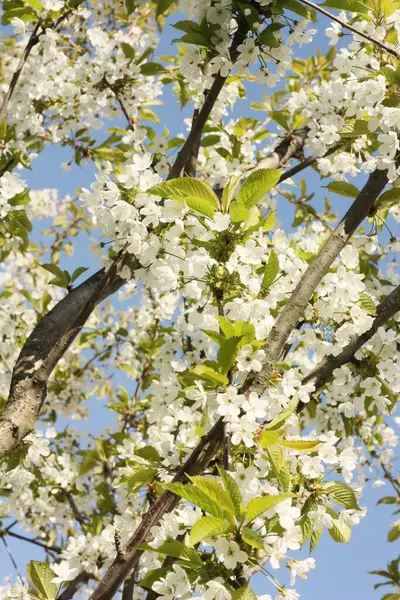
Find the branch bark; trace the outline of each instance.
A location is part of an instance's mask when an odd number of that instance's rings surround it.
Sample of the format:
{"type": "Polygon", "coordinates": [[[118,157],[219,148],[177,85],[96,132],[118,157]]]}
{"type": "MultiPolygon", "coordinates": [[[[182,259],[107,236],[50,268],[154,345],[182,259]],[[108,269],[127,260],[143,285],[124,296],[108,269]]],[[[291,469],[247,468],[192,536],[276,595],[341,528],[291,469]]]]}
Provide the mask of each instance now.
{"type": "Polygon", "coordinates": [[[33,428],[47,392],[47,382],[53,370],[89,318],[97,304],[121,287],[126,282],[118,276],[125,257],[121,254],[107,272],[103,268],[73,290],[50,311],[42,319],[34,329],[23,347],[13,370],[9,397],[0,419],[0,459],[12,451],[33,428]]]}
{"type": "Polygon", "coordinates": [[[365,185],[346,214],[329,237],[302,277],[285,306],[278,317],[268,337],[265,348],[266,356],[263,362],[262,370],[248,378],[245,384],[245,390],[251,389],[260,394],[264,392],[276,361],[277,361],[289,336],[305,309],[311,296],[339,254],[363,220],[367,217],[376,200],[387,184],[387,172],[383,170],[375,170],[369,177],[365,185]]]}
{"type": "MultiPolygon", "coordinates": [[[[167,179],[179,177],[182,170],[195,149],[200,145],[201,136],[205,125],[212,111],[220,93],[224,86],[228,76],[223,77],[218,72],[210,89],[206,96],[204,103],[195,120],[186,141],[179,152],[174,163],[171,168],[167,179]]],[[[237,58],[238,54],[237,49],[244,39],[248,31],[248,26],[246,20],[242,19],[233,37],[230,53],[231,61],[234,62],[237,58]]]]}

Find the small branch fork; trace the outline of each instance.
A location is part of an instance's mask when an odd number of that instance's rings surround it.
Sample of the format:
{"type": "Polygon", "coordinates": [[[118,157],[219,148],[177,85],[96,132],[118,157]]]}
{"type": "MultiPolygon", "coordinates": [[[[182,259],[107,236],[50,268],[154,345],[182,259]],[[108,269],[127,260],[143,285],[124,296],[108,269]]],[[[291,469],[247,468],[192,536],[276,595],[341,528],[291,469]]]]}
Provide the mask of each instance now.
{"type": "Polygon", "coordinates": [[[320,6],[309,0],[300,0],[300,2],[322,14],[340,25],[344,28],[356,34],[361,37],[395,57],[398,61],[400,58],[400,53],[394,49],[388,46],[384,43],[369,35],[359,30],[355,27],[338,17],[334,15],[320,6]]]}

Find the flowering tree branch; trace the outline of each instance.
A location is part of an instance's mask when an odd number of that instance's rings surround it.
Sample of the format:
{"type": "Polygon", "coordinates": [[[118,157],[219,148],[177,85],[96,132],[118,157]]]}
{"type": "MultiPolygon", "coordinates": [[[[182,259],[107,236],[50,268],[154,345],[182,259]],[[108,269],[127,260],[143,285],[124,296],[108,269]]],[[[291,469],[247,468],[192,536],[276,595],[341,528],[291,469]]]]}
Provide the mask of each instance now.
{"type": "Polygon", "coordinates": [[[377,307],[377,315],[372,324],[369,330],[362,334],[353,338],[349,343],[337,356],[329,356],[324,358],[313,371],[306,376],[302,383],[314,383],[317,389],[325,384],[330,378],[334,370],[346,363],[351,361],[358,350],[373,337],[379,328],[381,327],[400,310],[400,286],[397,286],[377,307]]]}
{"type": "MultiPolygon", "coordinates": [[[[194,121],[190,132],[183,146],[179,152],[173,165],[170,170],[169,179],[178,177],[189,159],[200,145],[201,136],[206,123],[220,94],[229,75],[222,76],[219,72],[215,78],[208,93],[207,94],[203,106],[199,111],[194,121]]],[[[237,49],[247,35],[248,27],[246,20],[242,19],[237,29],[233,38],[230,53],[231,61],[234,62],[238,55],[237,49]]]]}
{"type": "Polygon", "coordinates": [[[121,287],[125,281],[118,276],[124,260],[122,253],[107,272],[103,268],[73,290],[50,311],[42,319],[34,329],[23,347],[13,370],[9,398],[0,419],[0,458],[11,452],[33,428],[47,392],[47,382],[53,370],[80,331],[98,303],[121,287]]]}
{"type": "Polygon", "coordinates": [[[251,389],[262,394],[266,387],[275,363],[278,359],[289,336],[307,305],[310,298],[320,282],[362,221],[367,217],[376,200],[387,184],[387,171],[377,169],[369,177],[367,182],[352,205],[309,266],[296,287],[284,308],[279,315],[267,339],[265,350],[266,354],[261,371],[248,378],[246,389],[251,389]]]}
{"type": "Polygon", "coordinates": [[[358,35],[373,44],[379,47],[387,52],[393,56],[397,59],[400,59],[400,53],[394,49],[388,46],[384,43],[364,32],[359,30],[355,27],[338,17],[326,10],[321,6],[316,4],[309,0],[299,0],[304,4],[317,11],[330,19],[335,22],[339,24],[344,28],[358,35]]]}

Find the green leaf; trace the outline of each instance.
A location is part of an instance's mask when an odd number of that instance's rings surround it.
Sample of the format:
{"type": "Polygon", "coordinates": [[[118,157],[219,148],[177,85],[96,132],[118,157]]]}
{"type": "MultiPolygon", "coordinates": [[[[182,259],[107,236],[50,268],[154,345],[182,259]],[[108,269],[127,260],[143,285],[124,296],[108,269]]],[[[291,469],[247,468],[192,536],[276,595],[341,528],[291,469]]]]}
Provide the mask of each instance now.
{"type": "Polygon", "coordinates": [[[370,133],[368,129],[368,122],[360,119],[358,119],[348,121],[341,131],[339,133],[342,138],[361,137],[359,136],[365,135],[370,133]]]}
{"type": "Polygon", "coordinates": [[[314,529],[311,534],[310,541],[310,554],[312,553],[315,548],[318,544],[322,536],[323,529],[321,528],[314,529]]]}
{"type": "Polygon", "coordinates": [[[303,5],[299,2],[295,0],[280,0],[282,6],[309,20],[316,22],[317,18],[316,11],[307,7],[303,5]]]}
{"type": "Polygon", "coordinates": [[[189,372],[195,375],[200,379],[202,379],[212,384],[216,387],[219,385],[228,385],[229,381],[226,375],[219,373],[210,367],[203,364],[199,364],[189,369],[189,372]]]}
{"type": "Polygon", "coordinates": [[[317,440],[286,440],[280,439],[276,442],[281,446],[282,446],[304,452],[313,451],[317,449],[321,444],[321,442],[317,440]]]}
{"type": "Polygon", "coordinates": [[[209,537],[215,537],[221,534],[233,531],[234,530],[234,526],[226,520],[212,516],[207,516],[198,520],[192,528],[189,537],[190,545],[193,546],[209,537]]]}
{"type": "Polygon", "coordinates": [[[272,508],[281,502],[293,496],[289,493],[285,493],[274,496],[266,496],[254,498],[249,502],[246,508],[246,519],[250,522],[266,511],[272,508]]]}
{"type": "Polygon", "coordinates": [[[264,550],[264,545],[262,536],[256,532],[249,528],[243,528],[241,531],[241,537],[243,541],[252,547],[260,550],[264,550]]]}
{"type": "Polygon", "coordinates": [[[281,43],[280,39],[275,37],[274,33],[275,33],[285,26],[283,23],[273,22],[264,29],[258,36],[258,41],[262,44],[270,47],[271,48],[275,48],[279,47],[281,43]]]}
{"type": "Polygon", "coordinates": [[[167,575],[170,571],[172,567],[162,567],[149,571],[139,582],[138,580],[138,585],[147,589],[151,590],[154,583],[167,575]]]}
{"type": "Polygon", "coordinates": [[[225,489],[228,493],[232,501],[235,511],[236,520],[240,521],[242,517],[241,507],[242,499],[241,493],[238,485],[232,476],[228,472],[223,469],[218,467],[218,471],[222,481],[225,489]]]}
{"type": "Polygon", "coordinates": [[[9,25],[14,18],[18,18],[25,22],[35,21],[37,18],[36,12],[28,6],[19,6],[3,12],[2,19],[2,25],[9,25]]]}
{"type": "Polygon", "coordinates": [[[218,134],[210,134],[210,135],[203,137],[201,141],[201,147],[210,147],[216,144],[220,141],[220,135],[218,134]]]}
{"type": "Polygon", "coordinates": [[[38,0],[23,0],[23,3],[37,10],[41,11],[43,10],[43,6],[41,2],[38,0]]]}
{"type": "Polygon", "coordinates": [[[220,348],[217,355],[217,360],[219,369],[222,373],[226,375],[234,364],[236,360],[236,355],[241,338],[239,337],[232,337],[228,339],[225,339],[220,348]]]}
{"type": "Polygon", "coordinates": [[[151,76],[158,75],[162,74],[166,72],[166,70],[164,66],[158,63],[154,62],[148,62],[143,64],[142,64],[140,68],[140,71],[142,75],[151,76]]]}
{"type": "Polygon", "coordinates": [[[49,600],[56,598],[58,590],[58,586],[51,581],[55,576],[55,574],[48,564],[35,560],[31,560],[27,567],[27,572],[30,580],[33,585],[43,597],[49,600]]]}
{"type": "Polygon", "coordinates": [[[368,5],[358,0],[327,0],[322,4],[320,6],[337,9],[338,10],[344,10],[349,12],[360,13],[367,13],[369,9],[368,5]]]}
{"type": "Polygon", "coordinates": [[[136,449],[134,454],[150,462],[156,463],[160,463],[161,462],[161,458],[158,452],[154,447],[150,446],[144,446],[146,447],[136,449]]]}
{"type": "Polygon", "coordinates": [[[397,540],[400,536],[400,525],[395,525],[389,532],[387,538],[388,542],[392,542],[397,540]]]}
{"type": "Polygon", "coordinates": [[[132,14],[136,7],[136,0],[125,0],[125,5],[128,15],[132,14]]]}
{"type": "Polygon", "coordinates": [[[361,308],[362,308],[367,311],[369,315],[375,316],[377,315],[376,306],[374,302],[370,296],[368,294],[364,293],[360,293],[359,295],[360,303],[361,308]]]}
{"type": "Polygon", "coordinates": [[[157,469],[150,467],[142,467],[134,471],[133,475],[124,475],[121,477],[121,481],[125,486],[127,490],[128,494],[133,494],[153,480],[157,472],[157,469]]]}
{"type": "Polygon", "coordinates": [[[334,481],[336,482],[328,482],[324,484],[324,491],[334,500],[339,503],[347,509],[352,509],[359,510],[359,508],[356,497],[354,491],[350,487],[343,483],[334,481]]]}
{"type": "Polygon", "coordinates": [[[188,476],[194,485],[205,494],[223,510],[227,519],[232,523],[234,523],[235,508],[228,492],[222,488],[218,482],[208,477],[202,476],[188,476]]]}
{"type": "Polygon", "coordinates": [[[65,279],[68,284],[70,280],[69,274],[68,273],[68,277],[64,274],[67,272],[63,270],[58,266],[54,264],[50,263],[43,264],[39,266],[41,266],[41,267],[49,272],[54,275],[61,280],[65,279]]]}
{"type": "Polygon", "coordinates": [[[213,206],[204,200],[197,197],[191,197],[187,196],[189,197],[185,197],[185,202],[188,207],[212,219],[214,215],[215,210],[213,206]]]}
{"type": "Polygon", "coordinates": [[[350,538],[351,534],[351,530],[348,525],[339,521],[335,512],[328,508],[327,507],[327,511],[331,516],[333,520],[333,524],[331,528],[328,528],[328,532],[334,541],[341,543],[349,543],[350,538]]]}
{"type": "Polygon", "coordinates": [[[133,60],[135,58],[136,54],[134,48],[129,44],[125,42],[122,42],[121,44],[121,48],[125,55],[129,60],[133,60]]]}
{"type": "Polygon", "coordinates": [[[272,467],[273,473],[286,493],[290,490],[290,486],[291,478],[289,469],[285,459],[284,454],[281,448],[276,444],[267,447],[266,450],[267,457],[272,467]]]}
{"type": "Polygon", "coordinates": [[[341,181],[336,181],[330,183],[324,187],[330,191],[346,197],[355,198],[359,195],[359,191],[357,187],[349,183],[341,181]]]}
{"type": "Polygon", "coordinates": [[[264,430],[260,438],[259,443],[260,447],[264,449],[276,443],[279,438],[279,433],[276,431],[264,430]]]}
{"type": "Polygon", "coordinates": [[[157,0],[157,6],[156,17],[160,17],[162,15],[174,4],[176,0],[157,0]]]}
{"type": "Polygon", "coordinates": [[[169,484],[164,484],[164,488],[183,498],[208,513],[223,520],[226,520],[226,513],[222,507],[201,490],[194,485],[186,485],[177,482],[173,482],[169,484]]]}
{"type": "Polygon", "coordinates": [[[74,270],[71,276],[71,283],[72,283],[82,274],[88,270],[88,268],[86,267],[78,267],[78,268],[74,270]]]}
{"type": "Polygon", "coordinates": [[[290,401],[285,409],[284,409],[270,422],[266,425],[266,429],[271,430],[276,430],[281,428],[289,419],[296,409],[298,404],[298,401],[295,396],[290,400],[290,401]]]}
{"type": "Polygon", "coordinates": [[[391,505],[400,503],[400,501],[397,497],[393,496],[388,496],[380,499],[377,503],[378,504],[391,505]]]}
{"type": "Polygon", "coordinates": [[[179,201],[187,201],[188,198],[192,203],[194,198],[203,203],[208,205],[213,214],[214,210],[220,210],[220,206],[218,197],[209,185],[202,181],[191,177],[172,179],[152,187],[146,193],[160,196],[166,198],[170,198],[179,201]]]}
{"type": "Polygon", "coordinates": [[[233,600],[257,600],[257,597],[251,589],[248,584],[247,585],[238,589],[233,592],[232,591],[231,598],[233,600]]]}
{"type": "Polygon", "coordinates": [[[258,169],[248,175],[240,189],[238,194],[237,201],[242,204],[247,208],[250,208],[254,205],[268,192],[278,183],[283,169],[258,169]]]}
{"type": "MultiPolygon", "coordinates": [[[[223,190],[222,197],[222,209],[225,213],[227,211],[232,201],[236,189],[241,177],[239,174],[238,176],[234,176],[230,178],[228,182],[225,186],[223,190]]],[[[231,216],[233,221],[232,214],[231,216]]]]}
{"type": "Polygon", "coordinates": [[[261,286],[264,290],[268,289],[274,282],[278,274],[280,269],[278,256],[274,250],[271,250],[267,265],[266,266],[261,286]]]}
{"type": "Polygon", "coordinates": [[[235,201],[230,204],[229,211],[230,216],[233,223],[239,223],[247,220],[249,216],[250,212],[248,208],[236,201],[235,201]]]}
{"type": "Polygon", "coordinates": [[[279,124],[282,128],[286,130],[290,130],[291,128],[289,120],[290,118],[290,114],[288,110],[286,109],[282,109],[284,110],[272,110],[270,113],[271,118],[279,124]]]}
{"type": "Polygon", "coordinates": [[[154,548],[146,543],[140,545],[140,549],[165,555],[170,556],[174,558],[186,560],[199,567],[203,565],[200,553],[196,550],[187,546],[182,542],[170,538],[158,547],[154,548]]]}
{"type": "Polygon", "coordinates": [[[393,187],[380,195],[378,199],[379,206],[384,205],[391,205],[400,201],[400,188],[398,187],[393,187]]]}

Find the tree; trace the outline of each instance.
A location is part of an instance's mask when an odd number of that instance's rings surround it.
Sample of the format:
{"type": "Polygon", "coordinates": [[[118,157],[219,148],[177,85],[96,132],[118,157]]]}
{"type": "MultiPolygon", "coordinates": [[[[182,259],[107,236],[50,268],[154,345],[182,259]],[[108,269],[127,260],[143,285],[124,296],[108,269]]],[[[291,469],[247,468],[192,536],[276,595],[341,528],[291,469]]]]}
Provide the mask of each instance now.
{"type": "MultiPolygon", "coordinates": [[[[198,593],[207,600],[254,599],[248,580],[258,569],[267,574],[280,599],[299,597],[271,576],[268,569],[286,561],[294,579],[314,568],[314,561],[286,557],[308,543],[312,552],[324,532],[338,542],[349,542],[351,529],[366,513],[358,506],[362,490],[353,475],[375,467],[392,485],[396,495],[382,498],[384,504],[399,505],[400,485],[391,461],[398,440],[392,427],[397,396],[400,289],[391,257],[398,247],[392,229],[399,220],[399,57],[400,5],[398,0],[329,0],[318,6],[307,0],[112,1],[52,0],[4,0],[3,37],[0,182],[3,338],[1,344],[0,482],[5,499],[0,535],[5,547],[10,536],[42,547],[47,562],[31,561],[27,568],[29,583],[20,578],[4,589],[4,598],[69,599],[89,589],[93,600],[108,600],[121,589],[123,600],[187,597],[198,593]],[[96,181],[73,198],[58,200],[52,190],[30,191],[16,169],[35,168],[35,157],[52,143],[71,149],[71,161],[63,167],[95,161],[96,181]],[[183,108],[192,110],[187,136],[173,136],[156,112],[162,92],[170,89],[183,108]],[[64,420],[89,418],[85,403],[92,395],[107,403],[107,426],[99,431],[95,410],[89,413],[90,440],[64,420]],[[70,272],[63,267],[78,238],[87,234],[97,237],[79,267],[70,272]],[[246,106],[246,115],[234,119],[230,112],[254,82],[263,87],[263,100],[246,106]],[[328,21],[333,21],[326,31],[330,47],[302,59],[298,53],[328,21]],[[276,204],[292,203],[296,212],[291,230],[283,231],[276,220],[276,204]],[[166,23],[177,31],[169,57],[156,49],[166,23]],[[314,203],[306,179],[313,173],[326,200],[323,208],[314,203]],[[102,268],[76,285],[86,272],[90,251],[101,260],[102,268]],[[338,219],[335,194],[346,198],[349,208],[338,219]],[[45,216],[47,229],[39,237],[31,226],[45,216]],[[25,536],[14,531],[16,522],[28,532],[25,536]],[[124,373],[126,386],[112,380],[124,373]]],[[[378,573],[394,588],[386,600],[400,599],[398,560],[378,573]]],[[[400,536],[398,521],[388,535],[391,542],[400,536]]]]}

